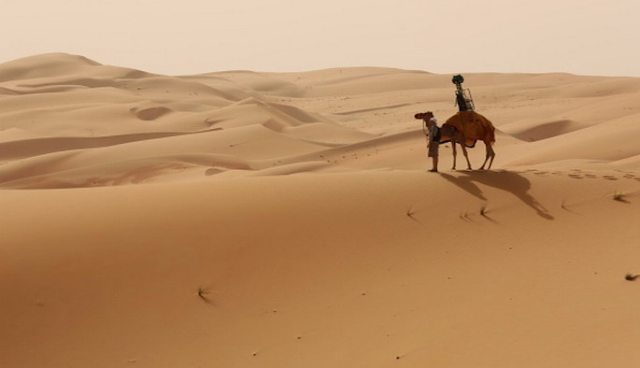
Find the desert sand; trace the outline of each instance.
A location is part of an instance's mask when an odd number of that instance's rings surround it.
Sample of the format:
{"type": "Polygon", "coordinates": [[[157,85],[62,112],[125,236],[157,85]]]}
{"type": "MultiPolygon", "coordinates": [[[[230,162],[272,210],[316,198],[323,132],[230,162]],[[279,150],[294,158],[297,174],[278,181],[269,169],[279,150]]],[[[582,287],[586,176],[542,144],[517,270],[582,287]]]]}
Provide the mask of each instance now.
{"type": "MultiPolygon", "coordinates": [[[[107,65],[73,54],[43,54],[0,64],[0,190],[2,237],[0,244],[0,368],[215,367],[456,367],[631,367],[640,365],[640,280],[631,280],[640,270],[640,79],[552,74],[463,74],[479,111],[496,125],[496,156],[492,171],[451,171],[451,147],[441,146],[440,173],[430,173],[421,124],[412,115],[432,110],[441,122],[456,112],[451,75],[381,68],[343,68],[295,73],[232,71],[183,76],[167,76],[107,65]]],[[[468,152],[476,169],[485,157],[481,142],[468,152]]]]}

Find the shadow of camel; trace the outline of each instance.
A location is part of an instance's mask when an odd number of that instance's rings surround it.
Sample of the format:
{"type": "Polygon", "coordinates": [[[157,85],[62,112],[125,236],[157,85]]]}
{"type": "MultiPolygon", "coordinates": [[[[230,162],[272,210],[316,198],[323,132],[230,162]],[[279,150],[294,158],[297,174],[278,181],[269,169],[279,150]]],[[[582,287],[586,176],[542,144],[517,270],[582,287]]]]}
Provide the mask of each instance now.
{"type": "Polygon", "coordinates": [[[511,193],[533,209],[541,217],[548,220],[553,220],[554,218],[529,192],[531,188],[530,181],[518,173],[506,171],[497,172],[489,171],[460,171],[458,177],[440,172],[440,176],[483,201],[487,200],[477,183],[492,187],[511,193]]]}

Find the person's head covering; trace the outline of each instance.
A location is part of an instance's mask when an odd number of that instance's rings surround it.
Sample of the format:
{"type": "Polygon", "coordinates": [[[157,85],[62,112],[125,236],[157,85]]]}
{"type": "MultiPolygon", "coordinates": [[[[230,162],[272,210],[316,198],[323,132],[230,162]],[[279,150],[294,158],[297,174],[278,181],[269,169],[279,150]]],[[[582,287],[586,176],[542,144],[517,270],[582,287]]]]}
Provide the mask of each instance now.
{"type": "Polygon", "coordinates": [[[430,120],[432,122],[435,124],[437,124],[438,121],[437,118],[433,117],[431,117],[430,120]]]}

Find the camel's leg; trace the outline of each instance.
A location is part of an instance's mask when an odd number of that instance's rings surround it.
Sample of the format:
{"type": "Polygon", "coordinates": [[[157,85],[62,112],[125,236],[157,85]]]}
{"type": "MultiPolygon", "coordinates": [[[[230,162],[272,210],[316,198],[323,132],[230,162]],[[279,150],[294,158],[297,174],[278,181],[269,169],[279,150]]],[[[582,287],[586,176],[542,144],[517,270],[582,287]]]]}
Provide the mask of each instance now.
{"type": "Polygon", "coordinates": [[[488,161],[489,163],[488,169],[490,169],[494,159],[495,155],[495,153],[492,147],[492,143],[486,143],[485,141],[486,151],[486,157],[484,162],[480,169],[480,170],[484,170],[484,166],[488,161]]]}
{"type": "Polygon", "coordinates": [[[494,159],[495,157],[495,152],[492,146],[492,143],[490,143],[488,147],[488,148],[490,151],[491,158],[490,159],[488,169],[490,170],[494,159]]]}
{"type": "Polygon", "coordinates": [[[462,143],[461,145],[463,153],[464,156],[467,162],[468,168],[468,170],[472,170],[471,164],[469,159],[467,149],[465,143],[462,143]]]}
{"type": "Polygon", "coordinates": [[[457,157],[456,142],[452,140],[451,139],[452,147],[453,161],[453,165],[452,170],[456,170],[456,155],[457,157]]]}

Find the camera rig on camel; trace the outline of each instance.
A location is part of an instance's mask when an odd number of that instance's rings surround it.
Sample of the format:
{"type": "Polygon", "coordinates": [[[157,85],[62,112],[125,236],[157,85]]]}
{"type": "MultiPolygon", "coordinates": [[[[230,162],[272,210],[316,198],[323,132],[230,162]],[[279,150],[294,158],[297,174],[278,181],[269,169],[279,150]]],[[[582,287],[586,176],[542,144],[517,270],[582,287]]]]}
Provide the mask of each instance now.
{"type": "Polygon", "coordinates": [[[459,111],[474,111],[475,108],[471,93],[469,89],[464,89],[462,86],[464,79],[462,75],[458,74],[453,76],[452,83],[456,85],[456,98],[455,102],[458,107],[459,111]]]}

